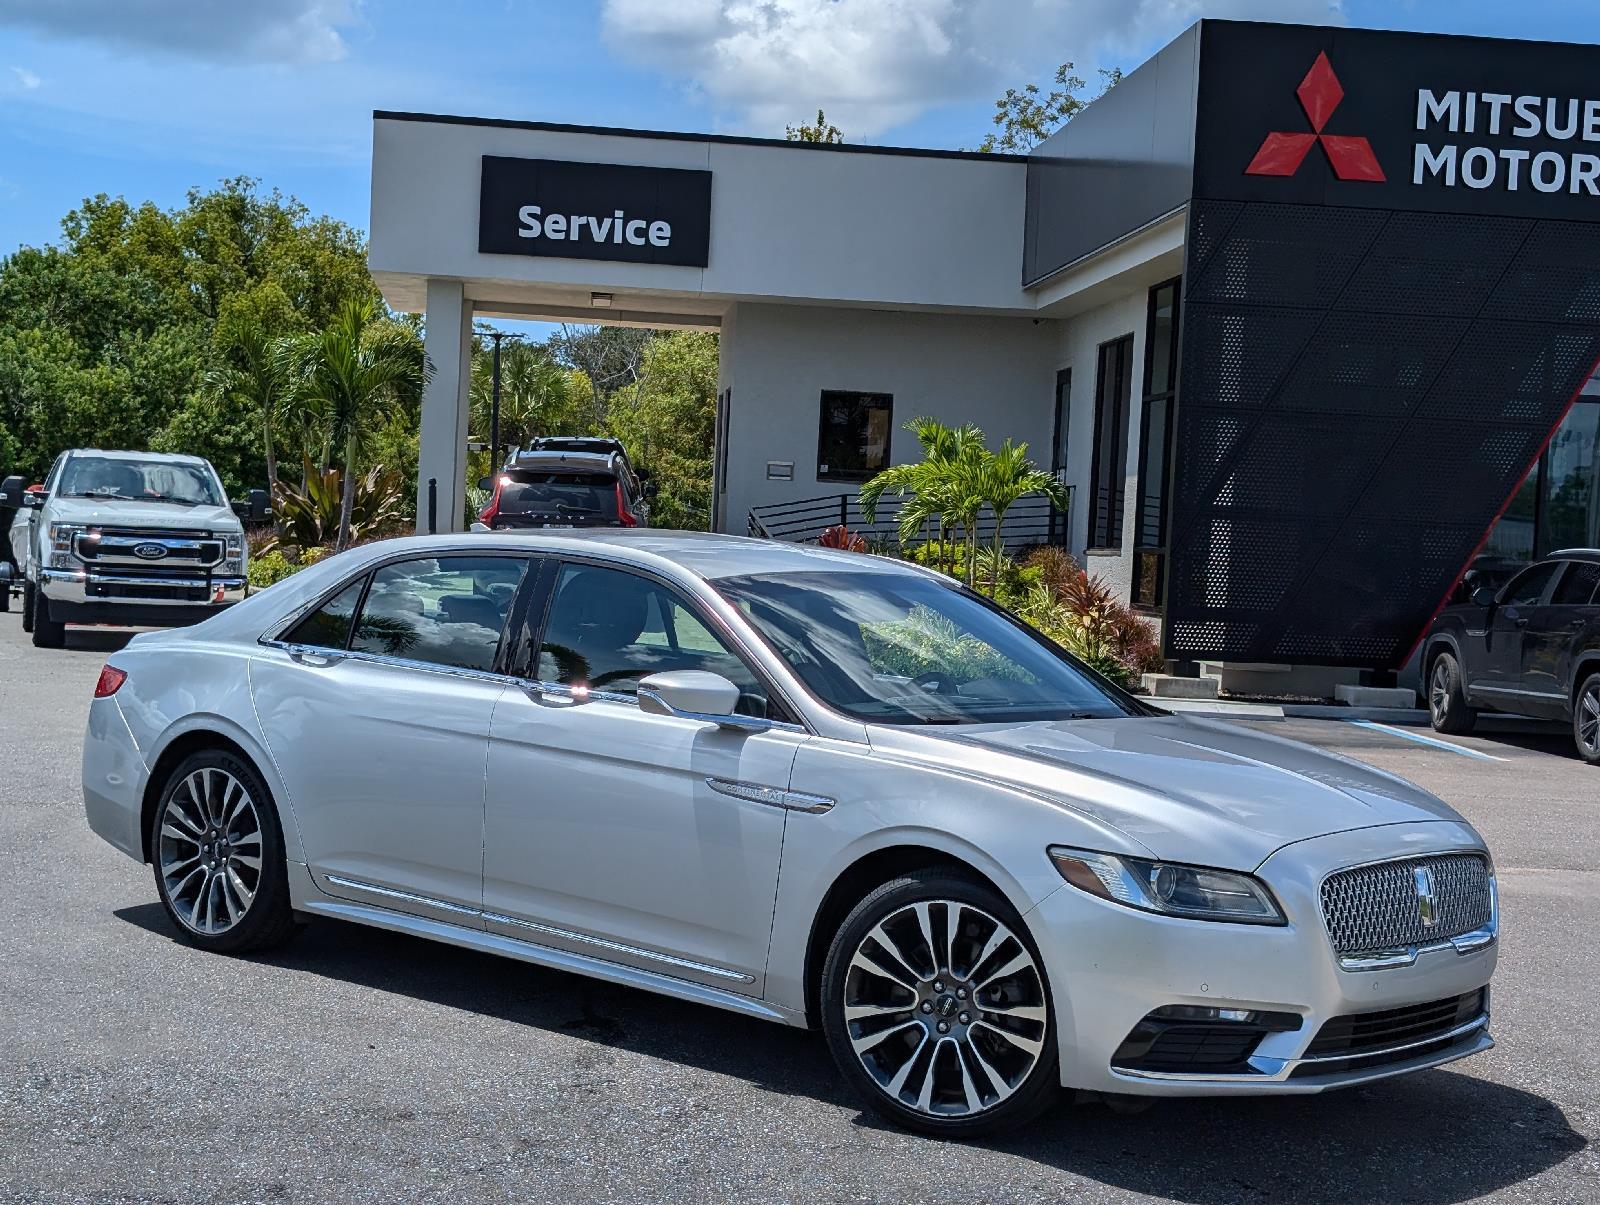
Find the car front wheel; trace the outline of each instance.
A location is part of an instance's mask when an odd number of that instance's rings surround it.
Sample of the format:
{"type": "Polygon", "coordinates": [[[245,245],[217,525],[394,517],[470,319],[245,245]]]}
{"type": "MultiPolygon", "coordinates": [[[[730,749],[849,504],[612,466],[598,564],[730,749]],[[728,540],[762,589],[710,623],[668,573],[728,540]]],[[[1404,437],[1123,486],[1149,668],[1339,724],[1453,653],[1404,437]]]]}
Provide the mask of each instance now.
{"type": "Polygon", "coordinates": [[[846,1079],[873,1110],[904,1127],[940,1137],[967,1138],[1019,1125],[1037,1115],[1056,1098],[1059,1080],[1053,1014],[1042,961],[1018,914],[996,891],[951,868],[908,872],[873,891],[852,910],[832,942],[821,983],[821,1018],[833,1055],[846,1079]]]}
{"type": "Polygon", "coordinates": [[[65,623],[51,618],[49,613],[48,602],[43,592],[35,588],[33,602],[31,631],[33,645],[41,648],[58,649],[65,647],[65,623]]]}
{"type": "Polygon", "coordinates": [[[1476,722],[1478,712],[1467,704],[1460,665],[1452,653],[1441,653],[1435,660],[1430,674],[1428,695],[1431,725],[1437,731],[1450,734],[1470,733],[1476,722]]]}
{"type": "Polygon", "coordinates": [[[233,953],[276,945],[292,935],[295,925],[289,896],[281,831],[266,786],[254,768],[232,753],[209,749],[186,758],[172,773],[153,817],[150,845],[158,892],[168,914],[189,942],[213,951],[233,953]]]}
{"type": "Polygon", "coordinates": [[[1573,721],[1575,742],[1580,756],[1591,765],[1600,765],[1600,671],[1590,674],[1580,686],[1576,695],[1573,721]]]}

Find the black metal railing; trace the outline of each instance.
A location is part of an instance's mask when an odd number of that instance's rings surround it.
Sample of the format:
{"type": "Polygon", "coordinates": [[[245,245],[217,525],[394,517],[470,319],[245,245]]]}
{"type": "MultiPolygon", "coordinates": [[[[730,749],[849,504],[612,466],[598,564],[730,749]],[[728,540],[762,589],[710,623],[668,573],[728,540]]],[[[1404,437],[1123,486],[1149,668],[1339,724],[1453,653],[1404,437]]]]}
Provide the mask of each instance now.
{"type": "MultiPolygon", "coordinates": [[[[856,493],[842,493],[752,508],[747,519],[747,535],[798,543],[816,543],[826,530],[841,525],[873,545],[895,547],[899,544],[899,515],[904,499],[888,496],[880,499],[873,520],[869,523],[856,493]]],[[[1002,532],[1002,545],[1009,554],[1040,544],[1067,545],[1072,488],[1068,486],[1068,510],[1059,510],[1042,494],[1019,499],[1006,512],[1002,532]]],[[[994,536],[994,516],[986,506],[976,525],[981,542],[991,544],[994,536]]],[[[937,536],[935,525],[930,524],[915,542],[937,536]]]]}

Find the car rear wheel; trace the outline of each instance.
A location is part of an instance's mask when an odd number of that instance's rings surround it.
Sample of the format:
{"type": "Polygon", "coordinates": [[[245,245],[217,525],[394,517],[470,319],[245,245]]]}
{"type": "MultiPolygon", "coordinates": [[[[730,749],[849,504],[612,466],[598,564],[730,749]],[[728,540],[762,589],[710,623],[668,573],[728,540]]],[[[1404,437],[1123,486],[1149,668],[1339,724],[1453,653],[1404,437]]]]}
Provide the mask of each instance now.
{"type": "Polygon", "coordinates": [[[1460,666],[1453,654],[1446,652],[1438,655],[1433,663],[1429,679],[1428,697],[1431,724],[1436,731],[1452,734],[1470,733],[1476,722],[1478,712],[1467,703],[1460,666]]]}
{"type": "Polygon", "coordinates": [[[937,1136],[963,1139],[1022,1124],[1047,1107],[1057,1096],[1059,1073],[1052,1009],[1042,961],[1020,917],[996,891],[952,869],[932,869],[905,874],[874,890],[852,910],[832,942],[822,977],[821,1007],[824,1030],[840,1070],[870,1108],[903,1127],[937,1136]]]}
{"type": "Polygon", "coordinates": [[[48,602],[44,594],[35,587],[33,602],[31,631],[33,644],[37,647],[55,649],[63,648],[65,644],[65,624],[50,617],[48,609],[48,602]]]}
{"type": "Polygon", "coordinates": [[[160,901],[187,941],[216,952],[240,952],[278,944],[292,935],[295,925],[289,898],[281,831],[265,784],[253,768],[232,753],[211,749],[186,758],[172,773],[153,817],[150,844],[160,901]]]}
{"type": "Polygon", "coordinates": [[[1590,674],[1579,687],[1575,700],[1573,722],[1575,742],[1580,756],[1591,765],[1600,765],[1600,671],[1590,674]]]}

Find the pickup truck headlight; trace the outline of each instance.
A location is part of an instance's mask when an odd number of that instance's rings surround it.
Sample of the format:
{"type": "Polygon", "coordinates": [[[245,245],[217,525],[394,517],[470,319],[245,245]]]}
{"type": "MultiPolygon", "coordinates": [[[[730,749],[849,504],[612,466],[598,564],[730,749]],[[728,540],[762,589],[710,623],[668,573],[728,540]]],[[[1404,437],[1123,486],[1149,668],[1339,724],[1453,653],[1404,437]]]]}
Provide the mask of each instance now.
{"type": "Polygon", "coordinates": [[[53,522],[49,525],[48,536],[49,540],[48,567],[54,569],[78,569],[82,563],[73,551],[73,537],[86,529],[80,524],[53,522]]]}
{"type": "Polygon", "coordinates": [[[221,572],[231,575],[240,576],[244,574],[246,548],[244,535],[240,533],[225,533],[225,558],[221,566],[221,572]]]}
{"type": "Polygon", "coordinates": [[[1250,875],[1225,870],[1154,861],[1053,846],[1047,852],[1064,879],[1074,887],[1112,902],[1154,913],[1187,918],[1239,923],[1285,925],[1285,916],[1264,884],[1250,875]]]}

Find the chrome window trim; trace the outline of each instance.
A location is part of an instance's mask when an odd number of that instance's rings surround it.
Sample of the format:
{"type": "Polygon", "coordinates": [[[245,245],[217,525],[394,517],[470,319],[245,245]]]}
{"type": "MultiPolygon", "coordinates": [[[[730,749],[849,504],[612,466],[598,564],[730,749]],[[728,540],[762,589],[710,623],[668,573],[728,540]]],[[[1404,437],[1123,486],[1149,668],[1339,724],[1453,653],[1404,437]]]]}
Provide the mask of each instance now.
{"type": "Polygon", "coordinates": [[[740,781],[708,777],[704,782],[715,792],[734,798],[787,810],[815,814],[825,813],[835,806],[836,800],[827,797],[740,781]]]}
{"type": "Polygon", "coordinates": [[[583,933],[486,911],[479,914],[487,922],[531,930],[540,934],[629,956],[653,961],[698,973],[747,984],[754,982],[754,977],[743,973],[583,933]]]}
{"type": "Polygon", "coordinates": [[[326,659],[328,664],[344,661],[352,661],[507,685],[518,685],[521,680],[491,671],[419,661],[382,654],[375,654],[352,650],[332,649],[322,646],[264,639],[257,642],[263,646],[281,650],[293,657],[312,656],[326,659]]]}

